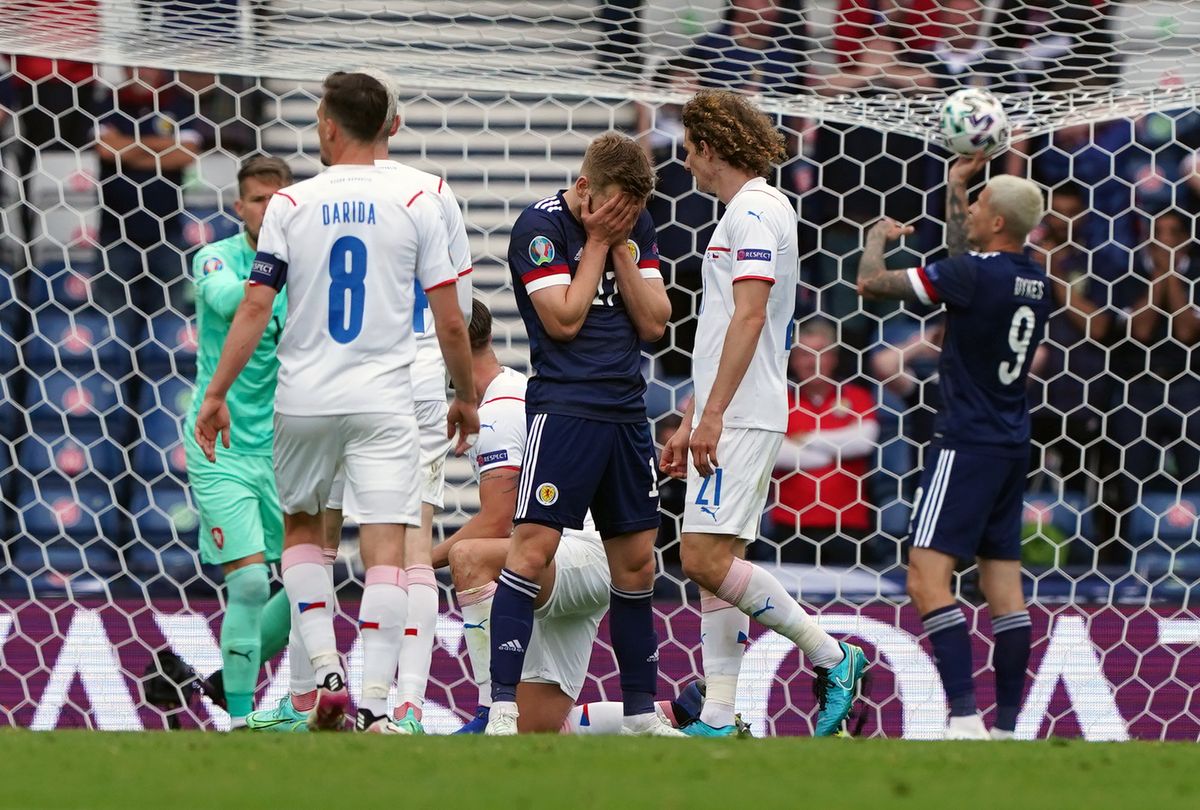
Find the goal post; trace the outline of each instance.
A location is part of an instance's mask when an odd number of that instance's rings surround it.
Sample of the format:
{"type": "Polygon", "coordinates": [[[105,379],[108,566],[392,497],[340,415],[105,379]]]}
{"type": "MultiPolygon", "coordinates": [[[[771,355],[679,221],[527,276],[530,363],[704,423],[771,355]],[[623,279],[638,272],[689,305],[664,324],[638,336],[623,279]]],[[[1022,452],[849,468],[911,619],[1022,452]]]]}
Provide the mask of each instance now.
{"type": "MultiPolygon", "coordinates": [[[[793,431],[801,459],[777,472],[752,559],[771,568],[832,633],[854,637],[867,648],[877,674],[864,734],[936,738],[946,709],[931,654],[905,593],[902,547],[937,398],[941,319],[932,309],[860,301],[853,284],[865,226],[883,214],[915,224],[916,232],[888,255],[891,267],[916,266],[941,254],[947,159],[936,137],[936,109],[949,90],[970,82],[995,89],[1017,129],[1016,142],[989,170],[1025,172],[1046,190],[1050,212],[1030,244],[1062,292],[1030,386],[1035,448],[1023,520],[1025,573],[1034,628],[1030,686],[1017,735],[1196,740],[1200,733],[1200,621],[1194,584],[1200,576],[1200,346],[1190,320],[1200,313],[1200,267],[1195,218],[1200,207],[1199,0],[1082,0],[733,2],[302,0],[142,3],[131,0],[16,0],[0,17],[0,181],[0,526],[5,543],[0,579],[0,723],[27,727],[164,728],[168,718],[145,702],[139,680],[157,652],[170,648],[204,674],[219,667],[220,576],[196,558],[197,526],[179,437],[196,369],[186,266],[199,245],[237,232],[235,173],[243,155],[262,152],[285,158],[300,178],[319,172],[314,115],[323,75],[368,64],[385,70],[398,85],[404,126],[391,143],[392,157],[447,178],[463,203],[479,296],[493,308],[500,361],[527,372],[528,347],[505,261],[511,225],[524,207],[570,183],[590,139],[613,128],[639,138],[653,158],[660,183],[651,201],[674,315],[666,338],[645,350],[647,409],[660,438],[686,408],[702,255],[719,210],[683,170],[678,106],[698,87],[724,83],[753,95],[788,134],[790,157],[775,178],[796,204],[802,252],[793,395],[806,403],[793,431]],[[150,93],[148,133],[180,135],[196,159],[127,181],[98,154],[96,129],[124,112],[122,93],[150,93]],[[157,296],[117,308],[104,304],[105,285],[136,264],[157,296]]],[[[807,668],[788,641],[754,627],[736,702],[756,734],[810,734],[814,707],[807,668]]],[[[663,482],[657,601],[664,696],[701,674],[698,599],[678,567],[680,486],[663,482]]],[[[460,617],[445,583],[425,725],[452,732],[475,706],[460,617]]],[[[954,579],[969,618],[981,707],[992,703],[989,623],[971,566],[954,579]]],[[[360,657],[351,622],[362,581],[351,528],[338,564],[339,634],[356,689],[360,657]]],[[[452,458],[437,536],[447,536],[479,508],[468,465],[452,458]]],[[[603,630],[583,699],[619,696],[615,662],[603,630]]],[[[187,727],[227,728],[228,717],[199,698],[179,719],[187,727]]],[[[267,705],[287,691],[287,657],[269,664],[258,703],[267,705]]]]}

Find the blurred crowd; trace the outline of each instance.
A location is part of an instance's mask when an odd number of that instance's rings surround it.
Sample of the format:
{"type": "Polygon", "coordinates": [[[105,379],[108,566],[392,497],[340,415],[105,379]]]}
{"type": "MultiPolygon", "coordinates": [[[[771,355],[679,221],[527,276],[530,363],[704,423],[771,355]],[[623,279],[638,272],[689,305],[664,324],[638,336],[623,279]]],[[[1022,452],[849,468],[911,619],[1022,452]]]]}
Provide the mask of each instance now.
{"type": "MultiPolygon", "coordinates": [[[[1195,218],[1200,206],[1200,114],[1192,109],[1068,127],[1031,139],[993,161],[992,171],[1026,172],[1048,190],[1049,211],[1030,248],[1052,279],[1057,309],[1035,363],[1030,395],[1036,448],[1030,492],[1055,505],[1074,504],[1075,529],[1054,534],[1041,514],[1030,515],[1031,563],[1128,564],[1136,505],[1150,492],[1195,496],[1200,487],[1200,332],[1179,312],[1200,312],[1200,263],[1195,218]]],[[[883,214],[917,225],[916,233],[891,258],[892,266],[913,266],[939,257],[945,160],[924,142],[892,131],[783,116],[791,155],[776,180],[796,200],[802,239],[801,324],[790,365],[793,387],[788,439],[778,461],[774,503],[752,552],[761,559],[884,568],[896,564],[923,446],[931,439],[941,327],[937,313],[919,307],[860,301],[853,285],[863,227],[883,214]]],[[[20,55],[0,75],[0,142],[6,175],[5,218],[9,268],[34,267],[31,247],[44,225],[29,185],[40,155],[96,151],[101,212],[95,243],[97,272],[85,300],[105,314],[121,341],[136,348],[155,340],[161,318],[190,315],[185,264],[191,247],[182,192],[190,166],[209,149],[238,154],[257,148],[262,100],[251,79],[125,68],[118,82],[101,81],[95,65],[20,55]]],[[[1006,92],[1111,86],[1121,69],[1105,0],[838,0],[832,43],[813,43],[802,0],[730,0],[718,24],[677,56],[653,63],[639,29],[642,0],[600,2],[605,34],[597,54],[651,87],[686,93],[705,86],[767,94],[869,97],[897,93],[947,92],[972,84],[1006,92]]],[[[651,352],[652,412],[659,435],[668,435],[686,394],[701,260],[718,214],[716,200],[696,192],[683,164],[680,110],[673,105],[638,105],[634,129],[657,167],[660,182],[650,204],[670,285],[676,327],[651,352]],[[672,395],[654,400],[654,387],[672,395]]],[[[118,381],[138,410],[162,405],[164,394],[129,368],[118,381]]],[[[3,283],[18,300],[35,300],[45,279],[15,271],[3,283]]],[[[664,484],[664,548],[672,548],[681,492],[664,484]]],[[[148,435],[146,418],[123,434],[103,432],[128,454],[148,435]]],[[[173,4],[141,4],[148,25],[171,26],[173,4]]],[[[6,368],[6,404],[30,401],[6,368]]],[[[210,3],[216,33],[237,1],[210,3]]]]}

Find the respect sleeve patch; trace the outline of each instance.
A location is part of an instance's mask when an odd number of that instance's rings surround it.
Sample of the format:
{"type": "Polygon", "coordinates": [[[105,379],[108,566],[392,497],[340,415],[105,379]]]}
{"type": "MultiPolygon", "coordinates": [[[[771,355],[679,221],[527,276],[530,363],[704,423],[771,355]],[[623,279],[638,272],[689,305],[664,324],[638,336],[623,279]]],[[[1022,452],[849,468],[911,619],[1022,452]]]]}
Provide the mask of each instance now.
{"type": "Polygon", "coordinates": [[[507,461],[509,457],[508,451],[504,449],[484,453],[478,456],[478,465],[483,466],[507,461]]]}
{"type": "Polygon", "coordinates": [[[757,261],[770,262],[773,256],[772,251],[764,249],[738,249],[736,256],[736,261],[757,261]]]}

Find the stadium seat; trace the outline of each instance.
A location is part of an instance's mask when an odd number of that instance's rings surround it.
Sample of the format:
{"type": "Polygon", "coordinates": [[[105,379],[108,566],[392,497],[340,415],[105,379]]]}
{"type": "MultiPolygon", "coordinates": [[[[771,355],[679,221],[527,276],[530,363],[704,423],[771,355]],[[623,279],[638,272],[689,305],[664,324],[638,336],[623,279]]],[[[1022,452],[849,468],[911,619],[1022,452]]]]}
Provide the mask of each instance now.
{"type": "Polygon", "coordinates": [[[918,472],[915,468],[915,448],[911,443],[898,435],[899,423],[896,413],[905,409],[891,401],[895,397],[886,391],[882,394],[885,407],[877,409],[876,415],[880,425],[879,448],[867,485],[871,501],[878,509],[878,530],[890,538],[902,538],[907,534],[910,514],[910,504],[908,500],[915,487],[918,472]]]}
{"type": "Polygon", "coordinates": [[[44,307],[51,311],[74,312],[90,307],[89,292],[90,280],[97,271],[93,262],[74,262],[69,265],[61,261],[43,263],[36,274],[32,274],[28,290],[27,303],[32,310],[39,310],[44,307]]]}
{"type": "Polygon", "coordinates": [[[118,377],[129,370],[131,363],[128,340],[114,336],[108,318],[91,310],[84,310],[71,314],[47,306],[34,314],[32,332],[24,352],[25,365],[34,373],[43,373],[59,369],[75,370],[101,368],[118,377]]]}
{"type": "MultiPolygon", "coordinates": [[[[200,206],[188,205],[187,210],[190,219],[199,224],[195,238],[186,240],[191,244],[209,243],[224,239],[237,233],[241,227],[241,222],[229,214],[217,208],[200,206]]],[[[236,174],[236,166],[231,170],[236,174]]],[[[214,164],[208,163],[206,169],[214,164]]],[[[185,238],[192,235],[185,233],[185,238]]],[[[230,180],[236,182],[235,177],[230,180]]]]}
{"type": "MultiPolygon", "coordinates": [[[[7,305],[12,300],[5,297],[0,304],[0,360],[0,367],[3,371],[0,375],[0,435],[9,436],[15,435],[15,426],[18,415],[16,407],[19,386],[16,381],[19,370],[19,356],[17,345],[20,336],[17,333],[18,319],[15,313],[9,314],[7,305]]],[[[11,295],[11,286],[6,275],[0,270],[0,296],[11,295]]],[[[27,375],[22,375],[23,382],[27,375]]]]}
{"type": "Polygon", "coordinates": [[[175,313],[163,313],[150,320],[148,337],[137,346],[136,358],[139,371],[151,379],[160,379],[173,373],[190,380],[194,378],[197,346],[195,328],[189,320],[175,313]]]}
{"type": "Polygon", "coordinates": [[[1067,492],[1060,495],[1044,493],[1030,493],[1026,495],[1024,518],[1025,522],[1034,522],[1041,521],[1054,527],[1069,539],[1082,539],[1090,542],[1094,534],[1094,516],[1087,497],[1083,493],[1067,492]]]}
{"type": "Polygon", "coordinates": [[[134,541],[127,550],[126,563],[133,574],[143,577],[164,573],[176,579],[185,578],[198,569],[197,540],[198,516],[184,487],[174,484],[162,484],[153,487],[139,486],[135,488],[130,507],[134,522],[134,541]]]}
{"type": "Polygon", "coordinates": [[[137,401],[137,409],[141,422],[141,438],[164,450],[178,443],[181,436],[182,426],[192,402],[193,386],[178,377],[171,377],[158,383],[142,381],[137,401]]]}
{"type": "Polygon", "coordinates": [[[661,416],[676,411],[682,413],[683,407],[692,394],[692,385],[690,380],[682,378],[649,379],[645,396],[647,415],[649,419],[656,420],[661,416]]]}
{"type": "Polygon", "coordinates": [[[1169,572],[1186,579],[1200,578],[1200,493],[1186,494],[1182,497],[1172,494],[1147,492],[1143,496],[1141,502],[1133,511],[1128,522],[1130,534],[1128,541],[1134,548],[1134,568],[1140,574],[1149,578],[1155,578],[1169,572]]]}
{"type": "Polygon", "coordinates": [[[123,408],[118,388],[109,377],[98,372],[86,373],[79,376],[63,371],[54,371],[32,380],[26,387],[24,408],[36,430],[57,429],[61,431],[64,418],[69,425],[89,423],[95,426],[108,423],[109,435],[119,440],[123,439],[127,415],[123,408]]]}
{"type": "Polygon", "coordinates": [[[29,476],[37,477],[47,471],[72,479],[88,475],[97,475],[108,480],[119,478],[127,467],[121,448],[103,434],[101,423],[84,422],[69,427],[66,431],[42,430],[33,435],[27,435],[19,444],[18,457],[20,466],[29,476]]]}
{"type": "Polygon", "coordinates": [[[24,477],[19,481],[15,504],[20,529],[13,554],[15,569],[29,577],[44,569],[66,574],[86,569],[99,576],[109,576],[117,570],[116,539],[119,523],[119,511],[114,504],[111,491],[100,479],[89,476],[73,482],[54,476],[44,476],[35,483],[24,477]]]}
{"type": "Polygon", "coordinates": [[[185,453],[182,440],[163,447],[152,441],[141,441],[135,445],[131,454],[132,470],[137,478],[152,485],[161,484],[185,483],[187,475],[185,453]]]}

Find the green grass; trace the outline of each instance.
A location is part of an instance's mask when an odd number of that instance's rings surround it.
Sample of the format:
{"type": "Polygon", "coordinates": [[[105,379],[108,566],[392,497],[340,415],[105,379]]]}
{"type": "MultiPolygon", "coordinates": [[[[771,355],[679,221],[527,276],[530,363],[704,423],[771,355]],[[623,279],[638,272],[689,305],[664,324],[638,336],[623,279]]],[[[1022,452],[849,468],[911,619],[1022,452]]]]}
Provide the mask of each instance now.
{"type": "Polygon", "coordinates": [[[0,730],[0,808],[267,808],[273,810],[312,808],[567,808],[737,808],[785,807],[806,810],[829,808],[1011,809],[1200,808],[1200,746],[1184,743],[1091,744],[1074,740],[1030,743],[916,743],[892,740],[686,740],[538,737],[497,740],[484,738],[370,738],[352,735],[226,735],[193,732],[122,734],[83,732],[40,733],[0,730]]]}

